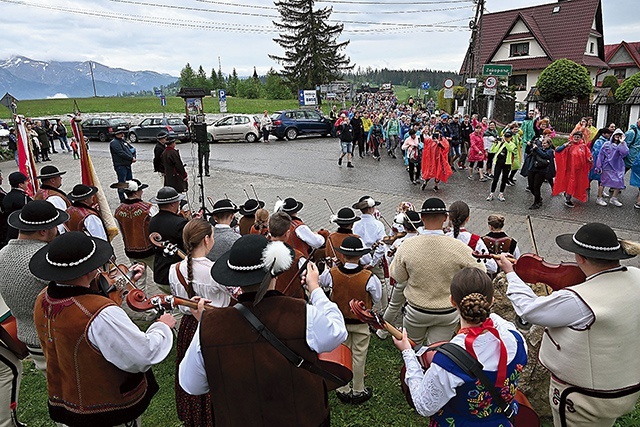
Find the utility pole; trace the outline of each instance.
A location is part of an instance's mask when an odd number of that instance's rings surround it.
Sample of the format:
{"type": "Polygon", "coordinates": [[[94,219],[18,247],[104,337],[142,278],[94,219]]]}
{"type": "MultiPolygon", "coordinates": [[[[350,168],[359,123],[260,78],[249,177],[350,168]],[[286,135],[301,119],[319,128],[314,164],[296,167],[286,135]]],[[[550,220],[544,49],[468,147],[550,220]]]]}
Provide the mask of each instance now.
{"type": "Polygon", "coordinates": [[[481,57],[481,35],[482,19],[484,11],[485,0],[473,0],[477,5],[474,19],[468,23],[471,30],[471,35],[468,53],[466,58],[465,83],[468,88],[468,105],[467,112],[471,112],[472,95],[474,87],[474,84],[466,84],[466,78],[474,78],[479,74],[481,57]]]}
{"type": "Polygon", "coordinates": [[[97,94],[95,80],[93,70],[93,64],[90,60],[89,63],[89,65],[91,78],[93,87],[94,97],[97,97],[97,94]]]}

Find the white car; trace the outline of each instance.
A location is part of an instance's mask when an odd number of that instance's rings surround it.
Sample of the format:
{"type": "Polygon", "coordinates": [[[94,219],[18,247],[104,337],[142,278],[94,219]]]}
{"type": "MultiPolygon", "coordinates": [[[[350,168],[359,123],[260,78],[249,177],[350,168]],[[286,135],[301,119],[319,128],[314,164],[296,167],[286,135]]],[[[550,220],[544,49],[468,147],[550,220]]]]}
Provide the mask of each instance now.
{"type": "Polygon", "coordinates": [[[252,143],[258,141],[261,136],[260,121],[259,116],[244,114],[236,114],[226,116],[210,125],[207,126],[208,139],[213,142],[224,141],[246,141],[252,143]]]}

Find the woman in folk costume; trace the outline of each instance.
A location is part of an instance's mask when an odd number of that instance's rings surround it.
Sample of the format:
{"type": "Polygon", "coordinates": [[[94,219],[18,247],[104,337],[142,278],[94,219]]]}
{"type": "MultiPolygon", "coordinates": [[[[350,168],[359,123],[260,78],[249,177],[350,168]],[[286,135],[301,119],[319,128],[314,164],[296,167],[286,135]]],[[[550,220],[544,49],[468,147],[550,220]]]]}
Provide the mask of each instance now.
{"type": "MultiPolygon", "coordinates": [[[[213,229],[210,223],[203,219],[193,219],[185,225],[183,232],[184,247],[187,253],[187,258],[178,263],[171,266],[169,272],[169,280],[172,293],[177,296],[184,298],[191,298],[198,296],[208,300],[210,305],[217,307],[228,307],[232,299],[230,289],[215,282],[209,273],[214,263],[206,257],[213,245],[214,240],[213,229]]],[[[178,416],[185,426],[198,427],[214,426],[210,397],[208,393],[200,395],[191,395],[185,392],[180,386],[178,368],[190,344],[198,326],[198,322],[188,309],[181,307],[180,310],[183,315],[177,337],[176,371],[175,384],[175,397],[178,416]]]]}
{"type": "Polygon", "coordinates": [[[589,173],[593,160],[590,150],[583,141],[583,136],[581,132],[574,132],[566,143],[556,148],[556,177],[552,195],[556,195],[564,193],[566,206],[572,208],[575,206],[572,200],[573,197],[583,202],[587,202],[587,194],[586,190],[589,186],[589,173]]]}
{"type": "Polygon", "coordinates": [[[625,187],[624,177],[625,173],[625,166],[624,159],[629,152],[629,149],[624,141],[625,135],[621,129],[616,129],[611,137],[611,139],[603,144],[596,160],[595,171],[600,174],[600,184],[598,188],[598,196],[596,203],[601,206],[606,206],[607,202],[602,197],[604,188],[608,187],[614,190],[609,203],[620,208],[622,204],[618,199],[618,195],[621,189],[625,187]]]}
{"type": "Polygon", "coordinates": [[[420,189],[424,191],[429,180],[434,178],[435,184],[433,188],[434,192],[439,192],[438,183],[441,181],[446,182],[452,173],[451,167],[448,161],[449,147],[449,143],[436,129],[430,137],[424,134],[424,144],[421,169],[422,177],[424,181],[420,189]]]}

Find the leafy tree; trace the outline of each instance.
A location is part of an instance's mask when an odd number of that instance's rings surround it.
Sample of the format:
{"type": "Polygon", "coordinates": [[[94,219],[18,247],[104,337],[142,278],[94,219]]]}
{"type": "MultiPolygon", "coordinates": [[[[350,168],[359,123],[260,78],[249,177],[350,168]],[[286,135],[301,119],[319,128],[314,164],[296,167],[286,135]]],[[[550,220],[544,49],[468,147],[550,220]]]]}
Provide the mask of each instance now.
{"type": "Polygon", "coordinates": [[[266,99],[293,99],[293,94],[289,88],[284,84],[282,79],[280,75],[271,68],[266,76],[266,82],[264,87],[266,99]]]}
{"type": "MultiPolygon", "coordinates": [[[[444,87],[438,91],[436,103],[436,107],[441,113],[444,112],[451,114],[453,113],[454,103],[454,99],[444,99],[444,87]]],[[[453,86],[454,98],[463,98],[466,93],[466,88],[462,86],[453,86]]]]}
{"type": "Polygon", "coordinates": [[[342,52],[350,41],[340,42],[336,41],[343,31],[343,24],[329,25],[328,22],[333,8],[329,7],[314,10],[315,0],[280,0],[275,2],[281,17],[281,22],[273,22],[281,33],[273,40],[285,50],[284,56],[270,55],[268,56],[283,66],[282,76],[294,91],[298,89],[312,89],[321,84],[330,82],[342,77],[343,72],[352,70],[354,65],[350,65],[350,59],[342,52]]]}
{"type": "Polygon", "coordinates": [[[190,88],[197,87],[196,80],[196,74],[188,62],[185,67],[181,70],[180,75],[180,83],[181,87],[190,88]]]}
{"type": "Polygon", "coordinates": [[[567,59],[560,59],[555,61],[542,71],[537,83],[537,87],[541,95],[545,101],[556,102],[571,98],[584,99],[590,95],[593,89],[589,73],[585,67],[567,59]]]}
{"type": "Polygon", "coordinates": [[[237,92],[238,96],[245,98],[252,99],[257,99],[261,97],[263,90],[262,85],[259,79],[252,78],[248,78],[239,81],[237,85],[237,92]]]}
{"type": "Polygon", "coordinates": [[[619,85],[617,77],[614,75],[609,75],[604,77],[601,87],[610,87],[614,94],[615,94],[617,90],[620,85],[619,85]]]}
{"type": "Polygon", "coordinates": [[[236,96],[237,94],[237,88],[239,80],[236,70],[234,66],[231,76],[229,76],[227,83],[227,92],[229,96],[236,96]]]}
{"type": "Polygon", "coordinates": [[[616,91],[615,94],[616,99],[620,102],[626,101],[635,87],[640,87],[640,71],[632,76],[624,80],[624,81],[616,91]]]}

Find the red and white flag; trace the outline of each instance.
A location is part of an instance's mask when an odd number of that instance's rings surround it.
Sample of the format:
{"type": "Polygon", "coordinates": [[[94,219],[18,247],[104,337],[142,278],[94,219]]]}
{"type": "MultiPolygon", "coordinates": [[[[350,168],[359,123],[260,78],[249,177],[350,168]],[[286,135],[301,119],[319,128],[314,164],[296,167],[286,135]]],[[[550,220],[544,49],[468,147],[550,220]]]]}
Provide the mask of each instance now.
{"type": "Polygon", "coordinates": [[[33,197],[39,188],[39,186],[36,178],[37,172],[32,149],[31,137],[26,130],[24,117],[18,115],[14,115],[14,121],[18,143],[18,163],[19,171],[24,174],[28,178],[26,191],[29,196],[33,197]]]}

